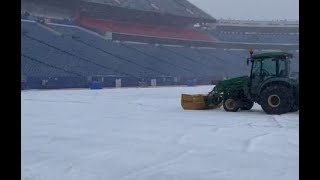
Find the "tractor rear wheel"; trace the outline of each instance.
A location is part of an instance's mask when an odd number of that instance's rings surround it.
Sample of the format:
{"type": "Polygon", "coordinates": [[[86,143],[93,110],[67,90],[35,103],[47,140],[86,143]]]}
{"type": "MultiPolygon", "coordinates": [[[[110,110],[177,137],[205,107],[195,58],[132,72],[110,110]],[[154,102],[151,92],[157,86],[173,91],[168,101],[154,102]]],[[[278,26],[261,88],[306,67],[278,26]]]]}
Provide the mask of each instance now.
{"type": "Polygon", "coordinates": [[[230,112],[234,112],[238,111],[240,107],[239,108],[239,104],[238,101],[232,98],[227,98],[227,99],[223,101],[223,107],[225,110],[226,111],[230,112]]]}
{"type": "Polygon", "coordinates": [[[290,111],[291,112],[295,112],[299,110],[299,95],[295,94],[295,96],[296,96],[292,107],[290,111]]]}
{"type": "Polygon", "coordinates": [[[289,88],[282,86],[270,86],[265,89],[261,94],[261,106],[264,111],[268,114],[281,114],[288,113],[291,109],[293,106],[293,94],[289,88]]]}
{"type": "Polygon", "coordinates": [[[299,107],[295,105],[291,108],[290,112],[295,112],[299,110],[299,107]]]}

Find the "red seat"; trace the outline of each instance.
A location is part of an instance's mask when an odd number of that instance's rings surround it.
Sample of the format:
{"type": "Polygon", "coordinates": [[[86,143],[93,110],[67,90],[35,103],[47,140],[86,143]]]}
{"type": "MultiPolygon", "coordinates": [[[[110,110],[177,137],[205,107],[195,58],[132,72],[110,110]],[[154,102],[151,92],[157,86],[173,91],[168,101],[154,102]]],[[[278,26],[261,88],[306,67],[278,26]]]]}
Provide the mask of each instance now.
{"type": "Polygon", "coordinates": [[[95,29],[101,31],[108,31],[118,33],[134,35],[141,36],[155,37],[175,39],[191,40],[202,41],[212,41],[208,35],[201,33],[193,29],[180,28],[161,26],[156,26],[146,25],[131,23],[123,22],[108,20],[100,20],[84,18],[81,18],[79,21],[82,26],[89,28],[95,29]]]}

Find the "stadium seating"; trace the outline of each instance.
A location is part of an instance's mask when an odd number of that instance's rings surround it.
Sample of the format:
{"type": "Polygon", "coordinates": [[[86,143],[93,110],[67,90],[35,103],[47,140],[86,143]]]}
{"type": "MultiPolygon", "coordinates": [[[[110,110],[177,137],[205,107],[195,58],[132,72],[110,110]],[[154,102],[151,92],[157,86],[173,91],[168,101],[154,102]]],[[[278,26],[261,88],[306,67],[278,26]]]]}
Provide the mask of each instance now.
{"type": "Polygon", "coordinates": [[[119,1],[113,0],[97,0],[94,2],[98,2],[109,5],[114,6],[142,11],[156,12],[164,14],[170,14],[187,17],[213,19],[213,18],[195,6],[190,3],[186,0],[151,0],[153,1],[147,0],[117,0],[119,1]]]}
{"type": "Polygon", "coordinates": [[[291,43],[295,44],[299,42],[299,38],[297,35],[285,34],[245,34],[233,32],[232,33],[228,32],[229,33],[221,32],[219,34],[215,34],[215,37],[222,41],[233,42],[241,42],[260,43],[291,43]]]}
{"type": "Polygon", "coordinates": [[[83,18],[79,20],[79,23],[83,26],[91,29],[95,29],[99,31],[107,31],[116,33],[120,33],[133,35],[140,36],[146,36],[157,37],[188,40],[207,41],[212,41],[210,37],[210,36],[207,35],[203,33],[198,32],[195,30],[170,27],[160,26],[155,26],[138,24],[121,22],[114,21],[108,20],[97,20],[91,19],[83,18]]]}
{"type": "Polygon", "coordinates": [[[164,73],[160,75],[181,76],[187,76],[191,74],[187,69],[192,67],[197,69],[196,74],[203,74],[203,72],[207,72],[210,73],[210,71],[204,71],[201,69],[207,65],[205,64],[201,64],[192,59],[191,60],[182,55],[190,50],[191,48],[177,47],[184,50],[178,54],[171,50],[176,48],[169,46],[160,48],[153,45],[134,43],[116,43],[108,41],[97,35],[94,35],[78,28],[74,28],[62,26],[51,25],[50,27],[62,33],[76,36],[91,46],[107,52],[112,52],[112,53],[125,58],[128,60],[133,60],[134,62],[147,67],[163,72],[164,73]]]}
{"type": "Polygon", "coordinates": [[[269,26],[267,22],[259,22],[262,24],[257,23],[253,26],[246,26],[246,22],[237,22],[237,25],[223,25],[217,24],[215,28],[208,31],[211,35],[222,41],[231,42],[238,42],[261,43],[288,43],[295,44],[299,43],[299,30],[298,26],[290,26],[286,27],[280,24],[279,25],[269,26]]]}
{"type": "MultiPolygon", "coordinates": [[[[21,73],[27,77],[29,86],[42,88],[57,87],[87,87],[87,83],[88,77],[99,75],[106,77],[106,81],[104,86],[114,86],[114,79],[122,77],[123,86],[134,86],[138,85],[140,81],[150,81],[150,79],[157,79],[157,85],[185,84],[191,80],[196,79],[198,84],[208,84],[216,77],[234,77],[248,74],[250,68],[246,64],[246,58],[248,54],[246,50],[231,50],[208,48],[194,48],[178,46],[171,46],[124,42],[117,42],[109,40],[98,34],[80,27],[54,24],[40,25],[34,22],[22,21],[21,23],[22,29],[21,33],[22,43],[21,49],[22,53],[22,65],[21,73]],[[49,82],[44,87],[40,81],[49,78],[49,82]],[[179,82],[173,82],[176,77],[179,82]]],[[[298,70],[299,64],[299,59],[298,52],[294,52],[294,70],[298,70]]]]}

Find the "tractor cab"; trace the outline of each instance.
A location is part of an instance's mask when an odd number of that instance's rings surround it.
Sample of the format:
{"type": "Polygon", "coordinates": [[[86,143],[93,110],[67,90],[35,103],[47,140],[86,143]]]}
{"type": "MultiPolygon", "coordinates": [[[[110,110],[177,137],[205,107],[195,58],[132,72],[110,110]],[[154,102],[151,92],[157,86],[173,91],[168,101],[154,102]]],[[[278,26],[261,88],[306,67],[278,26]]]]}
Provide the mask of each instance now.
{"type": "Polygon", "coordinates": [[[259,93],[261,89],[260,88],[264,83],[265,82],[276,80],[285,79],[289,79],[290,75],[290,61],[293,56],[289,53],[283,52],[272,52],[262,53],[254,55],[252,51],[250,51],[250,58],[247,59],[247,63],[248,65],[250,61],[251,63],[251,67],[250,78],[248,86],[250,89],[250,93],[254,95],[255,94],[259,94],[259,93]]]}
{"type": "Polygon", "coordinates": [[[250,79],[254,79],[267,80],[265,79],[276,77],[281,78],[288,78],[290,74],[290,59],[293,57],[292,54],[284,52],[273,52],[263,53],[255,55],[252,55],[252,50],[250,53],[251,57],[247,59],[249,63],[250,61],[252,64],[251,68],[250,79]]]}

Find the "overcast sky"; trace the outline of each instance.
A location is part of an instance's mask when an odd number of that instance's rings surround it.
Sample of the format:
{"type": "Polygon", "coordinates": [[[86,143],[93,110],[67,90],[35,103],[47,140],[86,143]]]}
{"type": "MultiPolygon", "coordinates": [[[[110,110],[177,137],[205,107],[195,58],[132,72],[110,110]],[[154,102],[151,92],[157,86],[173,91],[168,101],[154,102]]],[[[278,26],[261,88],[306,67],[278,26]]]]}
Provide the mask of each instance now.
{"type": "Polygon", "coordinates": [[[245,20],[249,19],[254,20],[285,20],[283,19],[292,20],[299,20],[299,0],[188,0],[212,16],[217,19],[223,18],[226,19],[230,18],[232,19],[245,20]]]}

